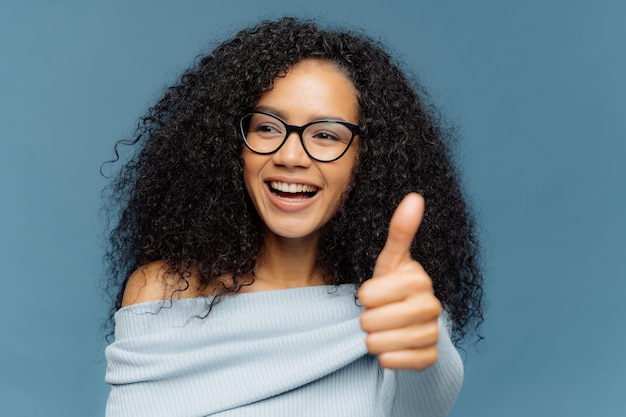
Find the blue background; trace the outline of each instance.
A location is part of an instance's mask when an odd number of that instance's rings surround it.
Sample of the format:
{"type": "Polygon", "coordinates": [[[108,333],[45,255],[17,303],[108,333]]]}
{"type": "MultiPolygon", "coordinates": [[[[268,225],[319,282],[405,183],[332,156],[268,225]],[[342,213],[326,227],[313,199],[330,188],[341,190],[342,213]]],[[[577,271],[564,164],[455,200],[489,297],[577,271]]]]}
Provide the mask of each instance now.
{"type": "Polygon", "coordinates": [[[448,118],[457,125],[462,138],[458,154],[468,192],[477,208],[485,250],[488,311],[483,343],[467,349],[466,380],[451,416],[625,416],[626,331],[624,323],[626,200],[625,186],[626,172],[626,1],[357,1],[135,1],[3,1],[0,8],[0,256],[2,266],[0,368],[0,415],[5,416],[103,416],[108,387],[104,384],[103,333],[100,326],[107,310],[97,290],[101,267],[100,189],[105,185],[98,166],[112,155],[112,143],[132,132],[138,118],[200,53],[261,17],[273,18],[284,13],[322,18],[326,22],[361,28],[383,41],[406,66],[416,71],[448,118]]]}

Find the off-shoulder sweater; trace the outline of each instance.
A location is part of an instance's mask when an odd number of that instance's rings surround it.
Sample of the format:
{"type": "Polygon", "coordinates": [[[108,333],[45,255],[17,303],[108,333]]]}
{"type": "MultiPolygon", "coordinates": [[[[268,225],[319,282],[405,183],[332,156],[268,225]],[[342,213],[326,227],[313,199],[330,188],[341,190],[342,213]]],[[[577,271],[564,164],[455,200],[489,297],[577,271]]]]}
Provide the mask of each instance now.
{"type": "Polygon", "coordinates": [[[142,303],[121,308],[115,315],[115,341],[106,348],[107,367],[106,380],[111,386],[106,413],[107,417],[155,417],[246,416],[263,417],[390,416],[397,417],[420,416],[435,417],[447,415],[459,392],[463,376],[462,362],[449,337],[445,315],[440,318],[439,356],[435,365],[423,371],[393,371],[381,368],[376,357],[367,353],[364,333],[359,324],[359,316],[362,310],[355,298],[354,285],[321,286],[239,294],[224,297],[206,317],[209,299],[198,298],[142,303]]]}

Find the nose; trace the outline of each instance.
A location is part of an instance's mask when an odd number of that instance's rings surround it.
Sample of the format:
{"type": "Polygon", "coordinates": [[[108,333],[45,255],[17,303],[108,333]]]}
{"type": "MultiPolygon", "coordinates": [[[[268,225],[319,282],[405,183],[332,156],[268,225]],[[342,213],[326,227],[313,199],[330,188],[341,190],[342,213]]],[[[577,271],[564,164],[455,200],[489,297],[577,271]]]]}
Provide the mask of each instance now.
{"type": "Polygon", "coordinates": [[[288,135],[287,139],[280,149],[273,154],[273,160],[275,164],[290,167],[306,167],[310,166],[312,160],[305,151],[298,132],[293,131],[288,135]]]}

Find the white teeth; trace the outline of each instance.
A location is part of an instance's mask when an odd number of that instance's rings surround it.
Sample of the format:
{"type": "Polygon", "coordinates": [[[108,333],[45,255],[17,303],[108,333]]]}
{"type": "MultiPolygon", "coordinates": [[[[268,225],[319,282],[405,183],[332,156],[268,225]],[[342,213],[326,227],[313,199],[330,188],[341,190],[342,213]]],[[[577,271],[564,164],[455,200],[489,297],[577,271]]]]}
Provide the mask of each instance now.
{"type": "Polygon", "coordinates": [[[289,193],[316,192],[317,188],[313,186],[304,184],[285,183],[277,181],[271,181],[271,188],[282,192],[289,193]]]}

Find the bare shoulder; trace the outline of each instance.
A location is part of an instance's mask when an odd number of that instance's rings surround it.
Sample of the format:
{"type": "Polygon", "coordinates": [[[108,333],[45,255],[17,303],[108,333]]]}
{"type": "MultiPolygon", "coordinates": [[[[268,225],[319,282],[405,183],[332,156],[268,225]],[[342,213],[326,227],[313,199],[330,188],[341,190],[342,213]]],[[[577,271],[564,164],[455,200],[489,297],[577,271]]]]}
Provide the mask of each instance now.
{"type": "Polygon", "coordinates": [[[166,262],[162,261],[156,261],[143,266],[136,270],[129,278],[126,285],[122,301],[122,307],[139,303],[174,298],[189,297],[190,295],[185,294],[189,288],[189,283],[184,280],[176,273],[171,270],[166,262]]]}

